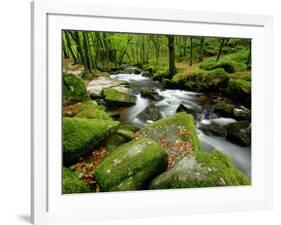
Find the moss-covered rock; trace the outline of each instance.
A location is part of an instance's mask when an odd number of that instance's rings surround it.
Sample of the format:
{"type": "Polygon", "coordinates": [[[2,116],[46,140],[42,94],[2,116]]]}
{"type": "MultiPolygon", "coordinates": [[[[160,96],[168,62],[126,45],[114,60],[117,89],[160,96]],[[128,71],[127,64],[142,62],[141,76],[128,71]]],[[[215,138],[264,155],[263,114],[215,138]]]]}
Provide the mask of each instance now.
{"type": "Polygon", "coordinates": [[[247,107],[251,107],[251,82],[241,79],[230,79],[230,80],[227,87],[224,91],[224,94],[234,101],[240,102],[245,104],[247,107]]]}
{"type": "Polygon", "coordinates": [[[80,193],[85,193],[92,192],[90,185],[85,182],[86,181],[81,180],[75,172],[68,168],[63,168],[63,194],[80,193]]]}
{"type": "Polygon", "coordinates": [[[166,169],[168,161],[168,157],[166,151],[157,143],[150,139],[146,138],[141,138],[120,146],[116,149],[110,154],[98,165],[94,171],[94,174],[99,186],[101,191],[123,191],[145,189],[149,181],[161,173],[166,169]]]}
{"type": "Polygon", "coordinates": [[[136,97],[135,96],[128,93],[122,92],[117,90],[113,88],[106,88],[108,89],[103,89],[102,94],[103,97],[109,107],[128,106],[134,105],[136,101],[136,97]]]}
{"type": "Polygon", "coordinates": [[[106,112],[105,111],[104,107],[103,107],[92,101],[88,101],[86,102],[81,102],[71,105],[65,106],[64,109],[63,115],[67,117],[75,117],[93,119],[97,119],[112,120],[112,117],[106,112]]]}
{"type": "Polygon", "coordinates": [[[159,95],[159,93],[154,90],[156,89],[149,87],[146,87],[142,88],[140,92],[142,98],[143,97],[149,98],[156,101],[159,101],[163,99],[163,96],[159,95]]]}
{"type": "Polygon", "coordinates": [[[185,157],[178,162],[172,169],[160,175],[153,180],[150,185],[150,189],[158,189],[181,188],[190,188],[207,187],[226,186],[245,185],[249,185],[250,183],[249,179],[233,166],[231,160],[219,151],[213,151],[211,154],[206,152],[199,152],[194,156],[189,156],[185,157]]]}
{"type": "MultiPolygon", "coordinates": [[[[196,152],[200,151],[200,145],[199,140],[197,136],[192,115],[188,114],[184,112],[182,112],[154,122],[144,127],[140,132],[142,136],[150,138],[156,141],[162,140],[166,142],[177,141],[186,141],[191,143],[193,151],[196,152]]],[[[169,149],[169,146],[166,147],[169,149]]]]}
{"type": "Polygon", "coordinates": [[[81,157],[89,153],[95,149],[100,143],[106,139],[106,137],[117,130],[120,122],[108,120],[95,119],[73,118],[63,118],[63,161],[64,165],[69,165],[73,163],[81,157]]]}
{"type": "Polygon", "coordinates": [[[66,105],[71,104],[77,102],[89,101],[89,97],[87,92],[86,87],[82,79],[72,74],[64,74],[63,77],[63,104],[66,105]]]}
{"type": "Polygon", "coordinates": [[[231,141],[237,144],[239,144],[243,146],[250,146],[251,144],[251,125],[249,121],[245,120],[241,121],[239,121],[235,123],[230,124],[226,126],[227,134],[226,138],[231,141]]]}
{"type": "Polygon", "coordinates": [[[218,114],[223,117],[234,117],[234,112],[235,106],[232,104],[224,102],[219,102],[215,104],[214,108],[214,112],[217,114],[218,114]]]}
{"type": "Polygon", "coordinates": [[[229,73],[234,73],[235,71],[235,67],[232,61],[226,61],[222,60],[217,62],[218,61],[213,60],[209,60],[201,63],[200,66],[201,69],[209,71],[212,70],[220,68],[229,73]]]}
{"type": "Polygon", "coordinates": [[[162,117],[159,109],[153,104],[152,104],[148,106],[144,109],[144,110],[137,115],[138,118],[143,121],[149,121],[147,120],[155,121],[161,119],[161,117],[162,117]]]}

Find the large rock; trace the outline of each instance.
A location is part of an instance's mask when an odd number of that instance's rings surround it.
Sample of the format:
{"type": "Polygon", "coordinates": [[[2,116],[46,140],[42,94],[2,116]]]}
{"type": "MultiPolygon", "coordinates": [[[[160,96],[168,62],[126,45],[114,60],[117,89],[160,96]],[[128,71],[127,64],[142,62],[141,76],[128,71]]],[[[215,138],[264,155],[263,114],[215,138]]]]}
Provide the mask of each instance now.
{"type": "Polygon", "coordinates": [[[64,74],[63,77],[63,104],[65,105],[72,104],[78,102],[88,101],[90,99],[87,92],[84,82],[81,78],[72,74],[64,74]]]}
{"type": "Polygon", "coordinates": [[[245,120],[243,121],[239,121],[235,123],[230,124],[226,126],[227,134],[226,138],[231,141],[237,144],[244,146],[250,146],[251,144],[251,125],[249,121],[245,120]]]}
{"type": "Polygon", "coordinates": [[[225,94],[226,95],[234,101],[243,103],[244,104],[248,107],[251,107],[251,82],[241,79],[230,79],[229,83],[228,83],[227,87],[224,92],[225,94]]]}
{"type": "Polygon", "coordinates": [[[162,100],[164,97],[160,95],[158,95],[160,94],[156,92],[154,88],[149,87],[145,87],[141,89],[140,93],[142,97],[144,97],[149,98],[153,100],[158,101],[162,100]]]}
{"type": "Polygon", "coordinates": [[[123,90],[111,88],[106,88],[108,89],[103,89],[102,94],[103,97],[109,107],[116,107],[129,106],[134,105],[136,101],[136,97],[133,95],[123,90]]]}
{"type": "Polygon", "coordinates": [[[160,111],[154,104],[150,104],[152,105],[147,106],[142,112],[137,115],[138,118],[143,121],[149,121],[147,120],[155,121],[161,119],[161,116],[160,111]]]}
{"type": "Polygon", "coordinates": [[[225,126],[229,124],[237,122],[235,121],[237,120],[230,118],[213,118],[215,119],[205,120],[207,119],[200,121],[199,125],[199,129],[203,131],[205,133],[209,135],[211,134],[213,135],[222,136],[226,136],[226,130],[225,126]]]}
{"type": "Polygon", "coordinates": [[[183,113],[178,113],[174,115],[154,122],[144,127],[140,132],[141,136],[150,138],[160,143],[164,147],[167,152],[169,156],[169,163],[168,168],[170,168],[179,160],[183,157],[194,153],[200,151],[200,145],[199,140],[197,136],[192,115],[181,112],[183,113]]]}
{"type": "Polygon", "coordinates": [[[249,179],[232,165],[232,161],[219,151],[213,151],[211,154],[206,152],[199,152],[195,155],[182,158],[172,169],[160,175],[153,180],[150,185],[150,189],[159,189],[182,188],[190,188],[207,187],[226,186],[245,185],[249,185],[250,183],[249,179]]]}
{"type": "Polygon", "coordinates": [[[125,85],[128,83],[125,81],[123,81],[111,79],[107,77],[98,77],[98,78],[93,80],[89,82],[87,86],[87,90],[90,96],[93,98],[101,97],[102,91],[103,89],[108,88],[109,88],[115,87],[122,86],[125,88],[124,84],[125,85]]]}
{"type": "Polygon", "coordinates": [[[103,107],[98,105],[98,104],[91,101],[86,101],[88,102],[81,102],[71,105],[65,106],[63,110],[63,115],[67,117],[75,117],[93,119],[97,119],[112,120],[111,116],[106,112],[105,111],[103,107]]]}
{"type": "Polygon", "coordinates": [[[92,192],[90,185],[86,183],[87,182],[81,180],[75,172],[68,168],[63,168],[63,194],[80,193],[85,193],[92,192]]]}
{"type": "Polygon", "coordinates": [[[77,161],[80,157],[86,155],[92,151],[112,133],[116,131],[119,126],[119,122],[115,121],[107,120],[95,119],[73,118],[64,118],[63,121],[63,165],[70,165],[77,161]]]}
{"type": "Polygon", "coordinates": [[[94,175],[96,179],[101,191],[123,191],[143,189],[146,188],[149,181],[161,173],[164,172],[167,166],[168,158],[167,154],[163,148],[158,144],[152,140],[147,138],[141,138],[120,146],[116,149],[110,154],[98,165],[94,171],[94,175]]]}
{"type": "Polygon", "coordinates": [[[223,117],[235,117],[234,114],[234,112],[235,106],[232,104],[224,102],[217,102],[219,103],[215,104],[214,109],[214,113],[215,113],[223,117]]]}

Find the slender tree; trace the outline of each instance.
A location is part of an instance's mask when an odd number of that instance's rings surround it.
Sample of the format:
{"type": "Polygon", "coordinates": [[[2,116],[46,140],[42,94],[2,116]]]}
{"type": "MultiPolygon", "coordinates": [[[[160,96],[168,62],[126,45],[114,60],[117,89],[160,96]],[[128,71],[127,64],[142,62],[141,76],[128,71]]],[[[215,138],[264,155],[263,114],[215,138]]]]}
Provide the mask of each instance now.
{"type": "Polygon", "coordinates": [[[174,40],[174,36],[170,35],[168,37],[168,41],[169,57],[169,76],[171,79],[174,75],[176,71],[175,62],[175,51],[174,40]]]}
{"type": "Polygon", "coordinates": [[[67,47],[69,51],[74,64],[78,64],[78,60],[74,52],[74,50],[72,46],[72,44],[70,38],[70,33],[66,31],[64,34],[65,34],[65,38],[67,47]]]}
{"type": "Polygon", "coordinates": [[[249,40],[249,50],[247,62],[247,66],[250,67],[251,65],[251,50],[252,52],[251,48],[252,50],[251,44],[251,40],[249,40]]]}
{"type": "Polygon", "coordinates": [[[189,66],[192,66],[192,62],[193,52],[193,37],[190,37],[190,51],[189,62],[189,66]]]}
{"type": "Polygon", "coordinates": [[[218,62],[221,56],[222,50],[226,40],[225,38],[219,38],[220,45],[219,50],[217,57],[216,61],[217,60],[218,62]]]}
{"type": "Polygon", "coordinates": [[[199,57],[199,62],[202,62],[203,61],[204,51],[204,37],[202,37],[200,38],[200,42],[199,57]]]}

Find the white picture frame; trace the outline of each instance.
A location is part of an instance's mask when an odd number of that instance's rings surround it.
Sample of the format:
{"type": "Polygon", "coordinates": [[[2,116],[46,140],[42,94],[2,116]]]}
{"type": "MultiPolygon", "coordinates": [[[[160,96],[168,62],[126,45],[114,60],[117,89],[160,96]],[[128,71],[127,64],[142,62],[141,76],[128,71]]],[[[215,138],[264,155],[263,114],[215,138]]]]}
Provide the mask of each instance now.
{"type": "Polygon", "coordinates": [[[146,8],[118,7],[68,2],[51,2],[37,1],[32,3],[32,149],[32,193],[31,204],[32,220],[34,224],[127,218],[180,215],[192,213],[220,212],[245,210],[266,209],[272,208],[273,196],[273,96],[272,17],[266,16],[203,12],[192,12],[181,10],[170,10],[146,8]],[[61,80],[59,75],[61,71],[61,38],[60,33],[62,29],[69,29],[145,33],[180,34],[203,36],[236,37],[252,38],[252,63],[252,110],[253,131],[252,138],[252,185],[243,187],[234,187],[191,189],[128,192],[89,194],[77,194],[66,196],[61,194],[61,80]]]}

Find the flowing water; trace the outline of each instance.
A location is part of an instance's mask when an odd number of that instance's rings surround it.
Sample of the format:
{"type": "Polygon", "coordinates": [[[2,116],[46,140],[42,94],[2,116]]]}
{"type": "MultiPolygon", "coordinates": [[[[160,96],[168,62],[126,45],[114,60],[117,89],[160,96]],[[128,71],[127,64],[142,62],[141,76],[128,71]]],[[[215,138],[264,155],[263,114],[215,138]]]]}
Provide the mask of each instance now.
{"type": "Polygon", "coordinates": [[[224,137],[215,135],[209,132],[202,132],[199,128],[200,125],[204,125],[215,124],[222,127],[223,126],[236,121],[235,119],[219,117],[213,113],[214,98],[215,99],[220,97],[215,95],[209,96],[202,93],[188,91],[175,89],[164,89],[160,83],[151,79],[151,78],[142,76],[141,74],[116,74],[110,76],[113,79],[123,80],[129,82],[134,94],[137,98],[136,104],[130,107],[121,109],[119,112],[121,116],[119,121],[133,124],[139,127],[144,127],[149,121],[144,122],[136,117],[138,114],[151,104],[154,104],[160,111],[163,118],[175,114],[177,109],[180,104],[192,109],[195,113],[194,118],[195,116],[196,128],[197,134],[200,140],[201,146],[204,151],[212,151],[214,148],[222,151],[231,158],[235,166],[246,174],[250,179],[251,175],[251,147],[243,147],[230,142],[224,137]],[[146,98],[141,97],[140,90],[144,87],[154,87],[159,94],[164,97],[162,101],[156,101],[146,98]]]}

